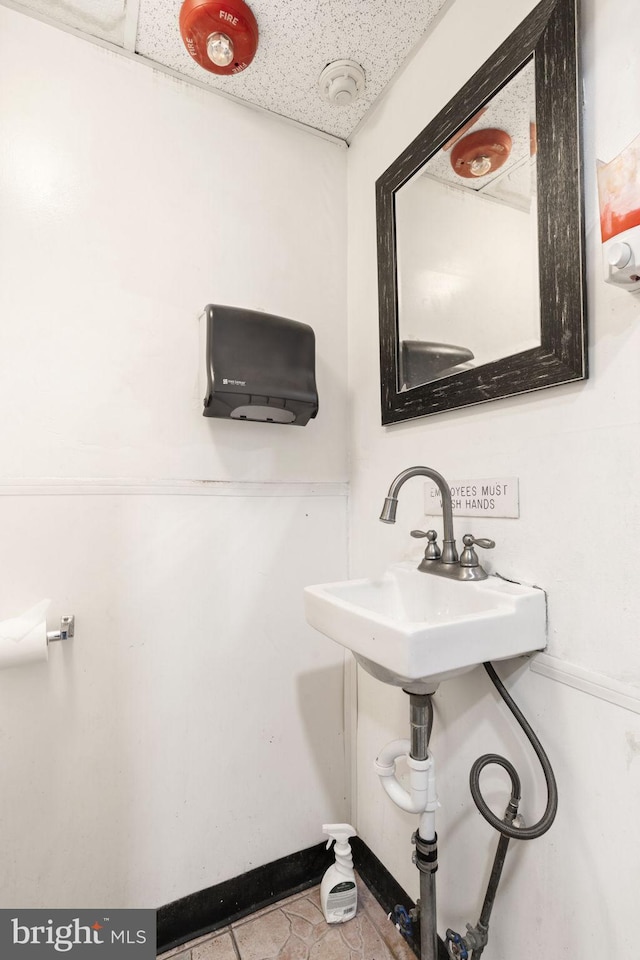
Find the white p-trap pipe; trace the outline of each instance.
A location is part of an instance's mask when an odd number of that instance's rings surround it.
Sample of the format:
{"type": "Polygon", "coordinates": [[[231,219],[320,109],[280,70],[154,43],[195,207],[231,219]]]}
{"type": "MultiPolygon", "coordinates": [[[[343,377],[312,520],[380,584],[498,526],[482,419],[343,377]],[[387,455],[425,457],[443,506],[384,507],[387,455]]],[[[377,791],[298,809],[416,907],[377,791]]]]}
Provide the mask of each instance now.
{"type": "Polygon", "coordinates": [[[411,745],[410,740],[394,740],[384,747],[374,762],[374,768],[380,779],[383,787],[394,803],[406,812],[426,815],[421,818],[420,835],[425,839],[430,839],[434,835],[432,823],[438,804],[435,783],[434,759],[429,752],[425,760],[418,760],[410,756],[411,745]],[[409,769],[409,792],[404,788],[396,777],[396,759],[406,756],[409,769]]]}

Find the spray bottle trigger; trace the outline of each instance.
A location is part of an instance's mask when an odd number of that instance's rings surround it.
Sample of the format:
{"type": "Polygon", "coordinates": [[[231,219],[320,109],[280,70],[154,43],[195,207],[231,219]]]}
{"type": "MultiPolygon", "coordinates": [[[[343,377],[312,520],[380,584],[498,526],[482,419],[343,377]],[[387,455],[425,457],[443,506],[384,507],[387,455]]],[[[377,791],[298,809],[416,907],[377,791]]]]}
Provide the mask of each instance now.
{"type": "Polygon", "coordinates": [[[338,843],[348,843],[349,838],[356,836],[356,832],[352,825],[348,824],[341,823],[337,824],[323,824],[322,832],[330,836],[330,840],[327,849],[329,848],[331,842],[334,840],[338,843]]]}

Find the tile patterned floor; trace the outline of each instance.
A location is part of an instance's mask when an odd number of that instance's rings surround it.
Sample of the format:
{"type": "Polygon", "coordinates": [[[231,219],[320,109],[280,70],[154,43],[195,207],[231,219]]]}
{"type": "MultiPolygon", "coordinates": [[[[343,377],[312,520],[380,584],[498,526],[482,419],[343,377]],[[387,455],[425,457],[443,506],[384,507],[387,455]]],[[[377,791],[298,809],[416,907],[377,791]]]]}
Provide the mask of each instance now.
{"type": "Polygon", "coordinates": [[[318,887],[281,901],[206,937],[200,938],[162,955],[162,960],[415,960],[415,955],[400,935],[365,885],[358,879],[358,912],[355,918],[343,924],[327,924],[321,912],[318,887]]]}

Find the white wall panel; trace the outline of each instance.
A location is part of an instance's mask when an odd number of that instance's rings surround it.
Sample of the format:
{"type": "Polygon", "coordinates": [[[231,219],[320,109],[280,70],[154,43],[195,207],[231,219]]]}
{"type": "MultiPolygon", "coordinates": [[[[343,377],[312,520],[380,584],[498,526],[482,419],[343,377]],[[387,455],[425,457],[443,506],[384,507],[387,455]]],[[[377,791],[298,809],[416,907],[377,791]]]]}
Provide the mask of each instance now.
{"type": "Polygon", "coordinates": [[[0,443],[11,451],[0,468],[4,477],[142,477],[260,480],[346,480],[345,357],[345,154],[342,148],[165,76],[4,8],[0,10],[0,87],[8,93],[2,100],[3,157],[0,178],[3,217],[0,226],[0,351],[8,358],[0,385],[0,399],[7,414],[0,425],[0,443]],[[304,428],[265,430],[262,424],[211,421],[202,417],[198,315],[209,302],[254,308],[310,324],[316,332],[320,416],[304,428]]]}
{"type": "Polygon", "coordinates": [[[346,816],[342,651],[306,626],[301,608],[304,584],[344,576],[346,565],[346,497],[345,151],[337,146],[156,72],[2,7],[0,13],[0,124],[2,128],[0,248],[0,476],[0,619],[17,614],[45,595],[53,599],[49,628],[66,611],[77,614],[77,638],[52,650],[49,663],[0,673],[0,745],[4,786],[0,800],[3,858],[0,897],[3,906],[158,906],[320,841],[322,822],[346,816]],[[257,308],[309,323],[316,331],[320,414],[304,429],[202,418],[198,316],[207,301],[257,308]]]}
{"type": "MultiPolygon", "coordinates": [[[[395,528],[376,522],[387,485],[402,468],[424,462],[450,477],[518,476],[522,511],[519,520],[456,521],[456,532],[494,537],[498,546],[487,557],[488,568],[544,587],[549,597],[549,655],[577,675],[596,676],[616,690],[640,691],[637,631],[640,609],[633,559],[637,552],[640,401],[638,373],[640,300],[603,283],[595,174],[595,159],[611,160],[640,130],[640,111],[615,97],[615,82],[633,83],[640,73],[640,26],[628,3],[614,13],[604,0],[583,0],[581,29],[585,100],[585,167],[590,380],[382,429],[379,409],[374,181],[532,8],[529,2],[456,0],[431,36],[358,133],[349,152],[350,265],[349,308],[351,418],[353,453],[350,525],[351,575],[367,575],[402,557],[421,555],[407,533],[424,522],[421,482],[414,480],[403,489],[395,528]]],[[[638,715],[520,667],[503,669],[523,709],[541,734],[556,770],[561,795],[557,822],[544,838],[511,851],[492,920],[489,952],[497,959],[581,956],[588,960],[633,950],[632,893],[640,883],[639,831],[632,810],[637,790],[638,715]]],[[[496,702],[481,670],[442,685],[436,696],[437,713],[433,745],[439,773],[440,810],[439,930],[476,922],[497,837],[477,814],[467,789],[471,762],[482,752],[505,751],[523,773],[526,819],[532,823],[544,809],[544,784],[526,742],[512,731],[512,719],[496,702]]],[[[374,781],[370,763],[385,741],[408,734],[408,698],[364,676],[360,676],[358,732],[358,826],[361,834],[403,884],[417,896],[417,872],[410,863],[412,819],[396,811],[374,781]]],[[[491,790],[497,790],[501,778],[487,774],[491,790]]]]}
{"type": "Polygon", "coordinates": [[[0,496],[3,562],[0,620],[14,615],[46,596],[52,598],[49,629],[63,613],[76,613],[76,638],[50,646],[49,662],[0,671],[0,730],[5,778],[0,804],[5,862],[1,898],[5,906],[157,906],[320,841],[323,821],[345,815],[342,658],[337,647],[305,625],[302,609],[302,586],[345,573],[335,555],[345,538],[345,497],[0,496]]]}

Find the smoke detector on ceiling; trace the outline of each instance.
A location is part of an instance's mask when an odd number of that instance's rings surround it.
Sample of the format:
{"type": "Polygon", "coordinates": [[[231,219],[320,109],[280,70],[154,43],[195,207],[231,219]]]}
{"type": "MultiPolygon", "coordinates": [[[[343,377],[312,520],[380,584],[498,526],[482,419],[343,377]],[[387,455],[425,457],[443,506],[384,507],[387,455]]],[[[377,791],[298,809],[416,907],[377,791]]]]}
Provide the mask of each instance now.
{"type": "Polygon", "coordinates": [[[361,66],[354,61],[344,59],[335,61],[327,65],[322,72],[319,79],[319,89],[323,98],[333,104],[340,106],[347,106],[355,102],[364,91],[365,81],[365,75],[361,66]]]}

